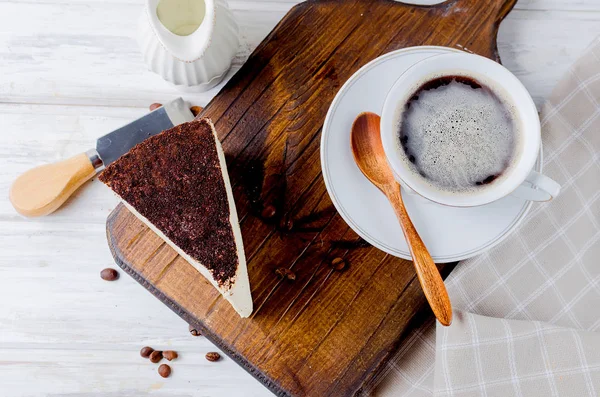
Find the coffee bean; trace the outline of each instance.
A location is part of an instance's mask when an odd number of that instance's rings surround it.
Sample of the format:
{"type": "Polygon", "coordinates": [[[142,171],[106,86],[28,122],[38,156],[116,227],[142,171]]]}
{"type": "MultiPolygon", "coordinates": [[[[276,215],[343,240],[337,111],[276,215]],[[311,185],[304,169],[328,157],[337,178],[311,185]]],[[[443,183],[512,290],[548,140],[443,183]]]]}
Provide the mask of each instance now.
{"type": "Polygon", "coordinates": [[[157,363],[161,361],[163,357],[163,355],[162,351],[160,351],[156,350],[152,352],[149,357],[151,362],[153,363],[157,363]]]}
{"type": "Polygon", "coordinates": [[[119,274],[115,269],[109,268],[107,268],[101,271],[101,278],[107,281],[114,281],[118,279],[119,278],[119,274]]]}
{"type": "Polygon", "coordinates": [[[269,219],[273,218],[276,214],[276,208],[272,205],[268,205],[262,210],[261,215],[263,219],[269,219]]]}
{"type": "Polygon", "coordinates": [[[171,361],[174,359],[178,358],[178,356],[177,352],[169,350],[163,352],[163,357],[169,361],[171,361]]]}
{"type": "Polygon", "coordinates": [[[208,352],[205,357],[209,361],[214,362],[218,361],[221,357],[219,353],[215,352],[208,352]]]}
{"type": "Polygon", "coordinates": [[[331,263],[331,267],[335,270],[340,271],[344,270],[346,267],[346,263],[344,259],[338,257],[338,258],[333,259],[331,263]]]}
{"type": "Polygon", "coordinates": [[[195,326],[189,325],[189,332],[194,336],[201,336],[201,332],[194,327],[195,326]]]}
{"type": "Polygon", "coordinates": [[[153,348],[146,346],[147,347],[143,347],[140,352],[141,357],[145,358],[149,358],[152,353],[154,350],[153,348]]]}
{"type": "Polygon", "coordinates": [[[202,108],[198,106],[192,106],[190,109],[190,110],[195,118],[202,110],[202,108]]]}
{"type": "Polygon", "coordinates": [[[153,111],[163,106],[161,105],[163,104],[158,103],[155,103],[151,104],[149,108],[151,112],[152,111],[153,111]]]}
{"type": "Polygon", "coordinates": [[[165,378],[169,377],[171,373],[171,369],[169,365],[165,364],[161,364],[158,369],[158,373],[164,378],[165,378]]]}
{"type": "Polygon", "coordinates": [[[275,270],[275,273],[280,277],[286,279],[290,281],[295,281],[296,277],[295,273],[291,270],[287,268],[279,268],[275,270]]]}

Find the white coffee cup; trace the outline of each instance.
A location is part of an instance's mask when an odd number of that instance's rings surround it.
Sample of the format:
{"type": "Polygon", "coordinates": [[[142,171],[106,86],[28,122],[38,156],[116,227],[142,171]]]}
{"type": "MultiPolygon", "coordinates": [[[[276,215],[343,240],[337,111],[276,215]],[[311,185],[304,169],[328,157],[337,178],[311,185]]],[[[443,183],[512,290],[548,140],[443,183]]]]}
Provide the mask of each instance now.
{"type": "Polygon", "coordinates": [[[552,179],[533,170],[540,152],[541,139],[539,118],[536,107],[527,90],[515,76],[500,64],[481,56],[465,53],[434,55],[417,63],[400,76],[389,92],[384,103],[381,120],[381,136],[385,153],[399,183],[403,186],[429,200],[449,206],[466,207],[488,204],[510,194],[532,201],[549,201],[560,193],[560,185],[552,179]],[[520,145],[516,148],[511,165],[502,177],[483,188],[467,194],[460,194],[438,188],[409,168],[409,164],[405,160],[406,156],[398,142],[398,122],[405,105],[421,85],[438,77],[455,75],[469,77],[489,87],[492,91],[503,90],[502,97],[515,111],[516,121],[522,123],[520,130],[520,145]]]}

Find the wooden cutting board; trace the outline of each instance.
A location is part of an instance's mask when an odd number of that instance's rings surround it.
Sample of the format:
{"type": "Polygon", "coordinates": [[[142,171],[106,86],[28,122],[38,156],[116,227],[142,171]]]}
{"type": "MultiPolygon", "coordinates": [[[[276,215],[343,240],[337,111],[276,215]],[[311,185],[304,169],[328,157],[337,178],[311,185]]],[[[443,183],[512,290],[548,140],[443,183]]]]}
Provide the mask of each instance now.
{"type": "MultiPolygon", "coordinates": [[[[241,319],[201,275],[120,204],[109,217],[107,225],[108,242],[118,264],[188,322],[200,328],[204,335],[275,393],[284,396],[342,396],[356,394],[396,350],[418,312],[429,311],[411,263],[385,254],[365,243],[342,220],[331,203],[322,180],[319,156],[320,133],[328,107],[342,84],[364,64],[389,51],[414,45],[442,45],[471,51],[498,60],[496,36],[499,23],[517,0],[457,0],[430,7],[406,5],[387,0],[314,0],[296,5],[251,55],[246,63],[201,113],[214,121],[225,151],[244,240],[255,311],[250,319],[241,319]],[[296,279],[281,279],[278,268],[290,268],[296,279]],[[336,270],[333,262],[345,261],[346,269],[336,270]]],[[[439,265],[443,274],[449,273],[453,265],[439,265]]]]}

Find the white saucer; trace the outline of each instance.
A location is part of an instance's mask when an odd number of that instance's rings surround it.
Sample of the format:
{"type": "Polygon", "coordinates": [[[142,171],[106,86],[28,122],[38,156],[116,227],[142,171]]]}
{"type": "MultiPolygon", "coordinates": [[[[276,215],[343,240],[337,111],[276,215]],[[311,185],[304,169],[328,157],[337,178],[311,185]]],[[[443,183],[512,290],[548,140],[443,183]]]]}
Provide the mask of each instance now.
{"type": "MultiPolygon", "coordinates": [[[[385,55],[370,62],[355,73],[342,87],[333,101],[326,117],[322,133],[321,146],[321,165],[326,186],[333,203],[342,217],[353,230],[372,245],[392,255],[410,260],[410,254],[397,219],[385,196],[363,176],[354,161],[350,148],[350,132],[353,121],[360,112],[369,111],[380,114],[388,91],[401,74],[416,62],[428,57],[457,50],[443,47],[423,46],[402,49],[385,55]]],[[[442,263],[462,260],[479,254],[499,243],[516,227],[531,207],[531,202],[509,196],[488,205],[468,208],[457,208],[442,206],[415,195],[403,192],[403,197],[408,211],[418,231],[436,263],[442,263]]]]}

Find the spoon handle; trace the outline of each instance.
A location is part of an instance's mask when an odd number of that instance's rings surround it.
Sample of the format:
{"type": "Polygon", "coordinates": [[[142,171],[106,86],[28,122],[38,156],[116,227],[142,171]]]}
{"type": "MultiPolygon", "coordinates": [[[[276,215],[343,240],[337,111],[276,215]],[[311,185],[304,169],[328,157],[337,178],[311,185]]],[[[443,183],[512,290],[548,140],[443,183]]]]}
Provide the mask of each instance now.
{"type": "Polygon", "coordinates": [[[385,186],[384,191],[393,207],[401,226],[412,256],[417,275],[425,295],[436,317],[442,325],[449,326],[452,321],[452,308],[445,285],[437,268],[433,260],[412,222],[405,208],[400,191],[400,185],[396,183],[385,186]]]}

